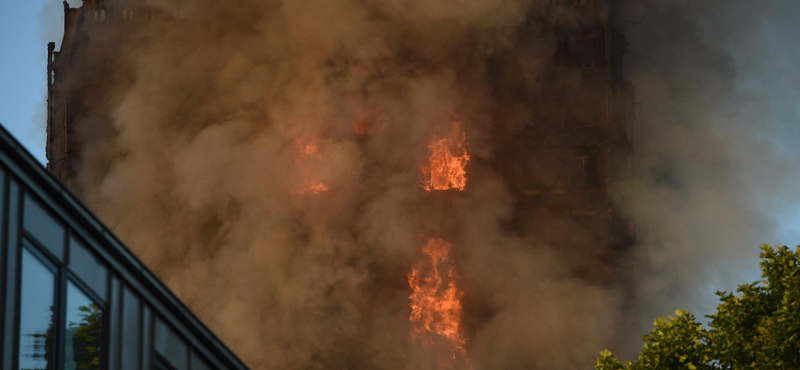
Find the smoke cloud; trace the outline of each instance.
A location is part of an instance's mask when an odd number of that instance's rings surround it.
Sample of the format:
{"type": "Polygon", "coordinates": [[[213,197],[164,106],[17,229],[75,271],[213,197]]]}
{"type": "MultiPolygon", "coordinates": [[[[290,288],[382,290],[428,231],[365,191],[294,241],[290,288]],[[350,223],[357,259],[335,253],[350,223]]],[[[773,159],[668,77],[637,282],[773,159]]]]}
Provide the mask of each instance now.
{"type": "Polygon", "coordinates": [[[796,23],[787,16],[800,10],[798,4],[776,1],[753,3],[743,1],[683,3],[668,0],[625,5],[623,16],[629,23],[623,32],[628,36],[631,51],[626,57],[626,77],[632,79],[636,89],[637,111],[635,152],[637,187],[631,210],[637,223],[638,239],[631,262],[637,288],[635,310],[639,315],[632,331],[645,332],[655,316],[669,314],[674,308],[688,308],[699,315],[712,314],[717,302],[714,291],[733,291],[738,284],[754,281],[760,277],[757,265],[758,244],[797,244],[798,197],[796,193],[798,152],[795,145],[799,130],[796,104],[798,71],[787,62],[797,56],[800,50],[789,36],[798,30],[796,23]]]}
{"type": "Polygon", "coordinates": [[[757,182],[761,175],[790,170],[783,152],[755,133],[770,107],[759,92],[742,87],[740,57],[730,50],[737,37],[721,30],[742,30],[743,21],[717,26],[735,15],[766,14],[763,9],[731,10],[715,15],[712,5],[678,5],[665,1],[623,6],[623,18],[640,21],[626,29],[632,52],[625,62],[637,91],[636,194],[626,211],[637,221],[639,239],[613,284],[576,277],[575,273],[603,253],[590,243],[578,252],[545,245],[534,231],[511,227],[521,200],[494,164],[505,144],[526,126],[538,124],[516,88],[537,91],[558,45],[553,29],[573,30],[605,20],[608,10],[600,4],[588,16],[581,9],[595,3],[534,0],[443,0],[239,1],[234,7],[221,1],[169,1],[148,3],[160,15],[127,28],[109,51],[111,88],[94,102],[107,108],[113,127],[103,131],[84,124],[84,140],[75,186],[89,205],[248,365],[256,369],[435,369],[435,353],[410,338],[407,273],[419,258],[427,236],[450,240],[464,294],[469,358],[476,369],[586,368],[603,347],[632,349],[655,314],[693,303],[698,292],[734,275],[742,262],[753,265],[758,238],[771,233],[776,225],[764,206],[785,204],[755,189],[786,195],[791,176],[757,182]],[[464,192],[429,193],[421,187],[420,167],[427,160],[430,137],[448,137],[454,113],[463,121],[471,160],[464,192]]]}

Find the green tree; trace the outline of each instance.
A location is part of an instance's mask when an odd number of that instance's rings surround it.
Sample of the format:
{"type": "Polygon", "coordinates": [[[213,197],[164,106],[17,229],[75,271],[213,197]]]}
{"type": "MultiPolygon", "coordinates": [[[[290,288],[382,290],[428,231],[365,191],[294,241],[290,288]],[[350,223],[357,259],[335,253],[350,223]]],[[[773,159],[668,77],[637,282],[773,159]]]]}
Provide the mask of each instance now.
{"type": "Polygon", "coordinates": [[[792,251],[785,247],[774,248],[764,245],[760,256],[762,260],[760,264],[763,280],[739,286],[736,293],[717,292],[721,302],[715,314],[708,316],[711,320],[706,330],[689,312],[678,310],[675,316],[657,319],[653,331],[644,337],[644,347],[637,360],[620,362],[609,350],[602,351],[595,365],[596,370],[723,369],[800,369],[800,274],[800,247],[792,251]]]}

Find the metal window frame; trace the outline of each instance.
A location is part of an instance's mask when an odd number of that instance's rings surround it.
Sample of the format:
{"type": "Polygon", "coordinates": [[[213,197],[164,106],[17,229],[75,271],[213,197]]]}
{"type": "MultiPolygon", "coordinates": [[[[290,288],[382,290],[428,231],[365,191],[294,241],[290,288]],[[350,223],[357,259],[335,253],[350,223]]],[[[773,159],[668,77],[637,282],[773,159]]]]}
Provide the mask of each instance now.
{"type": "MultiPolygon", "coordinates": [[[[54,315],[53,320],[55,327],[54,356],[53,368],[58,369],[65,367],[66,325],[67,285],[71,282],[84,294],[100,307],[102,312],[101,333],[101,370],[108,369],[110,316],[110,301],[106,301],[76,274],[67,268],[68,262],[68,254],[63,264],[58,261],[47,248],[42,247],[39,242],[30,237],[29,233],[23,231],[23,235],[20,239],[21,246],[19,256],[19,263],[21,263],[22,250],[27,250],[34,254],[40,261],[47,261],[43,263],[54,273],[55,279],[54,315]]],[[[18,295],[16,307],[16,325],[14,329],[17,339],[14,347],[17,352],[19,348],[19,329],[22,277],[21,265],[18,263],[18,295]]],[[[65,239],[69,239],[69,229],[65,234],[65,239]]],[[[13,367],[18,368],[18,362],[13,367]]],[[[18,352],[15,360],[18,361],[18,352]]]]}
{"type": "MultiPolygon", "coordinates": [[[[152,360],[151,369],[156,370],[177,370],[164,356],[154,351],[153,353],[152,360]]],[[[149,369],[144,367],[143,367],[143,369],[149,369]]]]}
{"type": "MultiPolygon", "coordinates": [[[[73,283],[79,290],[100,307],[102,313],[101,324],[100,351],[100,357],[101,364],[100,368],[104,370],[109,368],[108,364],[110,343],[109,339],[110,325],[110,303],[102,300],[99,295],[90,288],[85,282],[78,280],[75,273],[64,267],[63,269],[64,281],[63,286],[64,292],[61,310],[63,311],[61,331],[64,336],[63,346],[58,349],[62,352],[62,356],[67,355],[65,350],[66,346],[66,313],[68,296],[66,290],[69,283],[73,283]]],[[[67,364],[63,361],[58,368],[62,368],[67,364]]]]}
{"type": "Polygon", "coordinates": [[[22,259],[25,251],[29,252],[34,258],[53,274],[53,285],[52,300],[54,309],[51,318],[54,333],[53,350],[53,358],[49,359],[51,366],[56,369],[63,368],[58,366],[59,362],[59,349],[61,344],[59,328],[59,318],[60,314],[59,299],[61,296],[59,280],[60,276],[59,267],[50,258],[35,247],[27,245],[23,241],[20,249],[18,261],[18,276],[17,293],[18,295],[15,313],[15,322],[13,330],[16,344],[15,343],[14,364],[15,368],[19,368],[19,351],[21,344],[20,337],[22,309],[21,305],[22,301],[22,288],[23,282],[22,259]]]}
{"type": "Polygon", "coordinates": [[[72,245],[71,241],[74,240],[78,243],[82,243],[84,248],[106,268],[106,292],[103,292],[106,298],[100,297],[100,301],[110,305],[113,300],[111,295],[112,293],[112,282],[114,275],[114,270],[96,251],[94,247],[88,247],[89,243],[78,233],[73,232],[72,228],[68,226],[66,233],[66,247],[65,251],[70,254],[66,255],[64,266],[70,272],[74,278],[79,280],[93,292],[96,292],[90,285],[88,281],[83,280],[71,264],[71,251],[72,245]]]}
{"type": "Polygon", "coordinates": [[[135,342],[137,353],[131,353],[130,357],[138,357],[139,367],[142,368],[144,364],[144,358],[145,352],[144,348],[146,327],[144,310],[147,305],[139,293],[134,289],[123,283],[120,292],[119,308],[120,312],[119,319],[120,317],[120,334],[116,345],[119,355],[118,361],[114,364],[114,368],[124,369],[124,361],[126,357],[124,349],[125,329],[126,308],[128,303],[126,298],[131,296],[135,299],[138,323],[137,332],[138,330],[138,343],[135,342]]]}
{"type": "MultiPolygon", "coordinates": [[[[0,342],[3,351],[0,355],[0,370],[12,370],[16,352],[16,338],[6,328],[12,328],[19,300],[19,267],[22,240],[27,232],[23,232],[22,218],[24,193],[37,197],[65,227],[65,266],[68,266],[69,250],[68,235],[79,237],[90,251],[94,252],[109,269],[107,293],[106,311],[104,324],[108,334],[104,339],[108,361],[103,368],[112,369],[120,358],[120,351],[111,345],[117,346],[115,340],[119,340],[123,286],[132,290],[141,299],[142,331],[139,345],[143,368],[150,368],[153,363],[153,352],[154,317],[161,317],[189,347],[189,353],[197,352],[216,369],[245,370],[247,366],[212,332],[126,247],[63,185],[44,169],[4,128],[0,125],[0,167],[3,171],[3,204],[0,240],[3,248],[1,261],[8,267],[0,271],[0,280],[6,291],[0,297],[0,342]]],[[[73,274],[73,280],[83,281],[73,274]]]]}
{"type": "Polygon", "coordinates": [[[18,182],[12,179],[6,170],[5,189],[5,202],[7,206],[3,211],[3,227],[6,232],[2,241],[2,245],[6,263],[4,271],[3,284],[5,291],[3,302],[2,330],[0,333],[3,337],[3,355],[1,364],[2,370],[12,370],[16,367],[17,351],[17,334],[14,329],[16,321],[17,305],[19,297],[19,290],[18,286],[21,257],[21,250],[19,237],[21,226],[20,218],[22,205],[21,186],[18,182]]]}
{"type": "MultiPolygon", "coordinates": [[[[7,249],[5,246],[7,232],[6,227],[8,205],[8,179],[7,172],[0,165],[0,186],[3,188],[0,188],[0,222],[0,333],[5,333],[6,295],[6,275],[8,271],[6,264],[6,259],[7,249]]],[[[0,334],[0,369],[3,368],[5,354],[7,353],[5,335],[0,334]]]]}

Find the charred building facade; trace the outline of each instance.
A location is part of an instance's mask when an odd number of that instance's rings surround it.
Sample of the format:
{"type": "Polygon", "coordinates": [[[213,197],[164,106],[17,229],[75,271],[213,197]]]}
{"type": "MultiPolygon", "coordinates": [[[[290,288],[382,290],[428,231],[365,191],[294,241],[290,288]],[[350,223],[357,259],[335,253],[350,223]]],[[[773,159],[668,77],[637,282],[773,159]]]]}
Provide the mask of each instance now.
{"type": "MultiPolygon", "coordinates": [[[[551,44],[556,45],[551,62],[536,78],[526,80],[524,71],[520,71],[520,85],[510,87],[497,99],[511,107],[523,106],[530,107],[528,120],[535,122],[516,134],[513,142],[499,158],[499,164],[509,183],[517,186],[516,191],[521,200],[518,205],[518,221],[522,227],[541,237],[543,244],[558,247],[561,253],[572,254],[582,265],[576,273],[592,280],[608,282],[619,277],[614,271],[614,264],[634,241],[635,229],[632,217],[623,210],[632,189],[633,165],[633,134],[634,112],[633,86],[623,78],[622,57],[627,49],[626,40],[618,28],[616,1],[568,1],[583,12],[594,15],[608,10],[608,17],[600,22],[588,22],[578,29],[553,27],[551,44]]],[[[505,115],[499,114],[497,118],[501,126],[505,115]]]]}
{"type": "MultiPolygon", "coordinates": [[[[633,240],[634,228],[630,218],[622,215],[617,204],[626,200],[632,175],[634,103],[632,85],[623,78],[622,57],[626,51],[626,40],[617,27],[618,1],[594,0],[553,0],[552,4],[574,7],[588,19],[597,19],[597,14],[608,13],[601,21],[593,20],[567,26],[546,26],[547,40],[530,41],[550,45],[552,52],[549,63],[533,77],[528,73],[524,56],[514,53],[498,54],[488,64],[495,63],[501,85],[495,89],[497,141],[504,143],[494,162],[521,199],[515,222],[520,227],[532,227],[543,243],[586,255],[587,248],[597,254],[585,261],[609,261],[633,240]],[[521,132],[505,126],[521,120],[528,122],[521,132]]],[[[106,108],[115,97],[111,88],[126,84],[115,62],[99,50],[113,50],[137,24],[158,16],[156,11],[139,6],[134,2],[93,0],[76,9],[65,4],[65,32],[60,51],[55,51],[53,42],[48,45],[48,100],[47,147],[48,169],[57,178],[73,187],[79,161],[103,161],[82,156],[82,148],[88,145],[103,146],[102,138],[110,136],[112,118],[106,108]]]]}
{"type": "Polygon", "coordinates": [[[110,76],[120,76],[119,64],[105,51],[115,49],[124,40],[132,27],[155,16],[155,11],[138,6],[123,5],[118,1],[86,1],[80,8],[72,8],[64,1],[64,33],[60,51],[56,51],[54,42],[48,43],[47,80],[47,134],[46,153],[48,161],[47,168],[56,178],[73,187],[77,162],[85,145],[102,145],[102,139],[112,130],[110,113],[106,109],[109,101],[114,99],[111,87],[122,85],[127,81],[115,80],[110,76]]]}
{"type": "MultiPolygon", "coordinates": [[[[384,53],[377,52],[359,60],[359,56],[337,51],[310,66],[325,77],[318,79],[335,86],[320,94],[335,97],[334,110],[347,118],[342,130],[313,127],[313,134],[275,138],[285,148],[270,153],[279,156],[294,150],[301,154],[284,162],[285,167],[299,167],[295,172],[288,171],[289,183],[297,174],[300,189],[273,191],[286,198],[335,193],[336,184],[326,184],[325,158],[321,155],[325,139],[314,141],[327,133],[365,152],[393,141],[381,138],[371,147],[370,140],[383,135],[425,132],[426,128],[411,130],[395,129],[405,123],[386,124],[392,114],[402,117],[402,103],[387,108],[380,105],[395,98],[412,100],[408,91],[396,92],[408,87],[409,76],[421,75],[437,68],[436,63],[446,64],[448,76],[464,77],[467,82],[456,81],[452,89],[469,96],[469,89],[476,86],[483,89],[475,100],[490,107],[480,111],[482,127],[470,131],[469,107],[460,101],[440,110],[463,121],[468,135],[475,132],[485,141],[492,143],[492,150],[461,155],[461,163],[469,162],[467,176],[471,182],[489,172],[503,181],[502,201],[513,197],[513,216],[502,218],[503,235],[523,240],[525,249],[552,248],[569,263],[571,278],[593,287],[626,285],[619,265],[634,241],[635,231],[632,216],[625,211],[633,180],[633,136],[634,110],[633,87],[623,76],[622,60],[627,46],[619,27],[618,12],[619,0],[537,0],[521,3],[536,3],[536,11],[514,26],[513,47],[501,48],[487,52],[482,49],[480,31],[467,31],[463,43],[441,55],[429,56],[433,47],[416,49],[412,46],[403,45],[384,53]],[[369,97],[370,93],[380,88],[359,86],[392,75],[383,87],[392,92],[378,98],[369,97]],[[357,75],[357,83],[340,82],[349,78],[348,74],[357,75]]],[[[110,107],[118,107],[126,89],[137,81],[136,63],[122,58],[138,58],[137,51],[153,49],[142,48],[119,55],[113,52],[124,45],[137,45],[177,24],[183,28],[183,39],[212,21],[204,18],[191,27],[185,25],[196,21],[182,19],[174,23],[158,21],[170,16],[140,5],[138,1],[112,0],[91,0],[76,9],[65,4],[65,31],[60,51],[56,51],[53,43],[49,44],[48,75],[47,170],[80,196],[88,192],[97,192],[95,175],[112,172],[110,161],[97,154],[102,153],[123,157],[136,149],[112,144],[117,138],[117,113],[110,107]],[[150,28],[145,36],[136,33],[139,28],[150,28]]],[[[232,67],[221,72],[215,83],[230,78],[245,86],[243,96],[259,89],[249,85],[247,79],[236,80],[240,69],[258,69],[258,62],[271,63],[283,55],[238,55],[238,50],[228,50],[233,56],[212,68],[199,67],[197,76],[186,74],[177,84],[174,80],[161,96],[186,94],[186,98],[159,110],[158,118],[164,122],[181,121],[168,133],[185,133],[193,139],[205,128],[200,125],[216,126],[219,120],[253,120],[242,135],[239,126],[220,134],[237,136],[237,140],[246,141],[268,125],[262,123],[272,118],[260,101],[247,97],[242,106],[221,108],[213,119],[202,115],[216,109],[196,106],[204,102],[213,107],[216,98],[228,105],[240,91],[230,88],[234,93],[229,96],[204,96],[211,91],[207,84],[195,83],[191,79],[203,80],[224,67],[232,67]],[[187,106],[176,107],[185,101],[187,106]]],[[[188,240],[213,257],[221,249],[231,249],[215,232],[228,220],[220,220],[215,212],[239,217],[243,202],[251,204],[261,196],[248,193],[252,188],[261,189],[261,183],[247,185],[243,199],[225,199],[226,204],[213,209],[207,218],[187,218],[195,224],[177,223],[188,240]]],[[[450,207],[472,189],[463,183],[447,190],[433,194],[408,196],[417,214],[407,218],[458,218],[450,207]],[[448,209],[439,213],[422,211],[435,208],[448,209]]],[[[353,181],[391,177],[388,168],[412,169],[419,178],[420,155],[410,165],[387,154],[386,158],[364,160],[363,172],[341,177],[353,181]]],[[[414,233],[458,240],[460,229],[467,221],[416,221],[414,233]]],[[[402,276],[379,262],[371,261],[366,268],[380,277],[367,284],[372,289],[379,284],[386,284],[390,291],[405,282],[402,276]]],[[[258,29],[250,26],[234,36],[227,35],[230,19],[214,25],[221,29],[216,45],[224,45],[229,37],[248,37],[258,29]]],[[[477,306],[476,323],[491,317],[495,308],[481,303],[467,305],[466,312],[477,306]]],[[[174,190],[165,185],[153,208],[167,208],[174,190]]],[[[160,89],[159,80],[151,75],[146,88],[137,92],[139,100],[153,89],[160,89]]],[[[410,147],[397,149],[406,152],[425,151],[425,143],[415,137],[410,147]]],[[[255,75],[271,82],[273,68],[282,72],[284,67],[271,66],[255,75]]],[[[283,103],[277,89],[265,93],[275,105],[283,103]]],[[[349,238],[354,234],[352,222],[340,222],[345,226],[337,224],[349,238]]],[[[313,231],[299,231],[298,243],[309,242],[313,231]]],[[[224,15],[251,21],[255,17],[233,11],[224,15]]],[[[184,63],[185,53],[164,58],[169,62],[184,63]]],[[[354,201],[353,214],[363,211],[365,200],[354,201]]],[[[408,37],[418,43],[425,37],[408,30],[408,37]]],[[[177,68],[181,67],[159,60],[159,67],[177,68]]],[[[158,103],[151,103],[134,106],[145,111],[158,103]]],[[[213,51],[207,50],[202,58],[214,59],[213,51]]],[[[412,192],[419,184],[415,183],[402,189],[412,192]]],[[[306,213],[324,212],[312,205],[306,213]]],[[[204,164],[195,164],[198,172],[206,171],[204,164]]],[[[464,144],[467,152],[480,145],[464,144]]],[[[174,45],[160,44],[159,52],[174,45]]],[[[165,182],[173,181],[175,174],[169,174],[165,182]]],[[[323,350],[313,356],[325,359],[323,350]]],[[[251,358],[259,358],[260,353],[250,353],[251,358]]],[[[353,169],[358,166],[328,167],[353,169]]],[[[302,217],[297,212],[285,217],[302,217]]],[[[368,357],[359,353],[350,358],[368,357]]],[[[356,2],[368,8],[369,2],[356,2]]],[[[206,40],[194,41],[205,46],[206,40]]],[[[303,224],[292,219],[291,225],[303,224]]],[[[224,168],[213,167],[225,174],[224,168]]],[[[201,151],[215,149],[204,147],[201,151]]]]}

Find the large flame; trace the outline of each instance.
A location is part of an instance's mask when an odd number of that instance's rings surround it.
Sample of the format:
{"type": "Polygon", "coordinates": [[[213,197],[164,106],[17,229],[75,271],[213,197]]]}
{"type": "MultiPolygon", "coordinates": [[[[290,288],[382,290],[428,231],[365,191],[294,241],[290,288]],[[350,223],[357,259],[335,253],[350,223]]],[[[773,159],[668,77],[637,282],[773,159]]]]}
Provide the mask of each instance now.
{"type": "Polygon", "coordinates": [[[319,180],[317,175],[318,161],[320,157],[317,145],[312,141],[306,141],[300,138],[295,138],[294,142],[297,150],[296,161],[300,175],[300,184],[292,189],[292,194],[319,194],[328,191],[328,186],[319,180]]]}
{"type": "Polygon", "coordinates": [[[466,166],[470,158],[466,150],[466,139],[465,134],[462,128],[462,124],[456,116],[452,125],[452,130],[449,138],[439,138],[434,136],[428,146],[431,152],[431,156],[427,165],[422,167],[423,176],[424,174],[423,186],[427,191],[440,190],[458,189],[459,191],[464,190],[467,181],[466,172],[466,166]]]}
{"type": "Polygon", "coordinates": [[[410,320],[412,327],[412,338],[426,343],[432,343],[436,337],[443,338],[449,343],[451,351],[449,361],[451,365],[459,356],[466,362],[466,342],[461,321],[462,311],[462,298],[464,294],[456,285],[456,275],[448,255],[454,245],[440,238],[431,238],[422,251],[428,258],[411,271],[407,278],[413,293],[409,296],[411,309],[410,320]]]}

